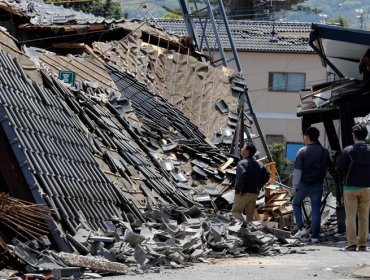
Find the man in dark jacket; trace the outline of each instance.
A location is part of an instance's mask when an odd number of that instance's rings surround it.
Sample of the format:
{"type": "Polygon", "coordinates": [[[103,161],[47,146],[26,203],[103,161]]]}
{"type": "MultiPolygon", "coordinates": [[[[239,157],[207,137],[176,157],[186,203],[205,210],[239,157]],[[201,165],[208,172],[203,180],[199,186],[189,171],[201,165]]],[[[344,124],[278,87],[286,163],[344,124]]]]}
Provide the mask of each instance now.
{"type": "Polygon", "coordinates": [[[235,188],[235,196],[232,209],[232,213],[235,218],[244,222],[245,220],[242,214],[243,211],[245,211],[248,222],[253,221],[256,205],[257,196],[260,190],[268,181],[270,177],[270,174],[264,165],[253,158],[256,152],[256,147],[251,143],[247,143],[241,150],[241,155],[243,159],[238,162],[237,166],[235,188]]]}
{"type": "Polygon", "coordinates": [[[302,215],[302,205],[303,201],[306,197],[310,197],[311,205],[311,243],[318,243],[319,239],[321,218],[320,209],[321,211],[321,202],[323,190],[323,183],[330,160],[328,151],[323,147],[321,145],[318,140],[320,133],[318,129],[314,127],[308,127],[304,133],[304,142],[306,145],[298,151],[294,165],[293,176],[293,199],[292,204],[296,223],[298,227],[298,231],[294,237],[301,237],[307,234],[302,215]]]}
{"type": "Polygon", "coordinates": [[[357,248],[360,251],[366,251],[367,247],[369,220],[370,186],[370,146],[363,142],[369,133],[365,125],[356,125],[352,128],[352,132],[354,144],[345,148],[344,148],[337,161],[336,168],[339,174],[344,178],[343,183],[343,193],[346,217],[346,234],[348,245],[345,249],[347,251],[356,251],[357,248]],[[356,216],[358,216],[358,238],[356,234],[356,216]]]}

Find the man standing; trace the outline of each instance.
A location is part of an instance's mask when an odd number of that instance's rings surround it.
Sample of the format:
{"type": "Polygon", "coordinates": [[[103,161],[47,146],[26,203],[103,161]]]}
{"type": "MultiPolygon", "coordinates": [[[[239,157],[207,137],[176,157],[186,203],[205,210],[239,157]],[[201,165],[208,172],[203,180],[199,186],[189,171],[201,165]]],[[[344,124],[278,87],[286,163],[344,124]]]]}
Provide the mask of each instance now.
{"type": "Polygon", "coordinates": [[[314,127],[310,127],[305,130],[303,138],[304,140],[305,146],[298,151],[294,165],[293,178],[293,199],[292,204],[296,223],[298,227],[298,231],[295,235],[295,237],[301,237],[307,235],[307,231],[305,227],[302,215],[302,203],[305,198],[309,196],[311,201],[311,243],[318,243],[319,239],[321,218],[321,202],[323,190],[323,183],[330,160],[328,151],[318,142],[320,133],[318,129],[314,127]]]}
{"type": "Polygon", "coordinates": [[[348,244],[345,248],[346,251],[356,251],[357,248],[360,251],[366,251],[366,248],[368,236],[370,191],[370,146],[364,142],[368,134],[366,126],[358,124],[352,127],[352,132],[354,144],[345,148],[344,148],[337,161],[336,168],[339,174],[344,178],[343,185],[343,191],[346,219],[346,236],[348,244]],[[356,234],[356,216],[358,216],[358,238],[356,234]]]}
{"type": "Polygon", "coordinates": [[[253,157],[257,151],[253,143],[247,143],[241,150],[242,161],[241,159],[237,165],[235,188],[235,196],[232,209],[232,213],[235,218],[245,222],[242,212],[245,211],[248,223],[249,222],[253,221],[256,205],[257,196],[260,190],[268,181],[270,177],[270,174],[262,163],[256,161],[253,157]]]}

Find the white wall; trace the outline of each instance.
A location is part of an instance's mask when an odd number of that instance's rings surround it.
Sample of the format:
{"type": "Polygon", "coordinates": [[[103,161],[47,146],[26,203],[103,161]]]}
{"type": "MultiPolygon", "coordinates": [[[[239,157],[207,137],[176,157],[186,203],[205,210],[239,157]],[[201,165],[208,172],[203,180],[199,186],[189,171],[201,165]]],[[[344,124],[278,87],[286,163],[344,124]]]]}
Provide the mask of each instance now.
{"type": "MultiPolygon", "coordinates": [[[[283,53],[269,53],[243,52],[239,51],[239,55],[251,99],[262,130],[264,134],[275,134],[284,135],[286,142],[302,142],[301,123],[300,118],[296,117],[297,107],[300,103],[300,97],[298,92],[268,92],[269,72],[295,72],[306,73],[306,88],[310,88],[314,84],[325,82],[327,77],[326,70],[322,65],[319,56],[315,54],[283,53]]],[[[325,131],[320,129],[323,135],[325,131]]]]}

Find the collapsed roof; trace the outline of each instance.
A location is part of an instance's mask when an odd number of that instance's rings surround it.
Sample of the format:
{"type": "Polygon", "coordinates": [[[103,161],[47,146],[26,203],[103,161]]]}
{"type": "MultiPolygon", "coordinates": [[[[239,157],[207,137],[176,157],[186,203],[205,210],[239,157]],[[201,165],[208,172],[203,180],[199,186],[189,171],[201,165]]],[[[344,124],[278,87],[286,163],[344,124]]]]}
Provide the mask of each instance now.
{"type": "MultiPolygon", "coordinates": [[[[172,37],[145,24],[121,22],[118,28],[128,30],[119,39],[106,42],[58,44],[58,37],[63,41],[67,31],[78,36],[79,28],[69,29],[70,22],[59,19],[58,32],[63,28],[62,36],[54,36],[52,44],[46,40],[45,44],[52,47],[55,52],[32,46],[22,46],[24,53],[17,48],[18,42],[3,30],[0,57],[0,121],[0,136],[2,155],[0,162],[1,180],[0,190],[18,199],[48,206],[52,211],[52,219],[46,219],[42,228],[49,228],[51,243],[43,237],[41,248],[51,246],[63,252],[77,252],[84,255],[94,252],[115,260],[118,254],[123,260],[135,248],[137,262],[143,264],[150,254],[151,261],[163,258],[149,246],[144,250],[139,246],[145,239],[162,253],[169,248],[174,251],[182,250],[194,258],[211,252],[205,246],[210,246],[217,252],[239,254],[247,247],[259,252],[266,252],[274,241],[273,237],[258,231],[259,227],[254,224],[252,236],[247,229],[235,228],[230,234],[224,230],[230,221],[229,214],[219,215],[220,208],[230,206],[230,190],[235,174],[235,159],[219,149],[230,146],[238,119],[237,110],[240,93],[244,91],[242,82],[236,83],[229,69],[215,69],[207,62],[200,62],[198,54],[172,37]],[[75,85],[68,85],[57,78],[60,70],[72,71],[77,76],[75,85]],[[120,247],[121,241],[130,244],[133,248],[120,247]],[[205,205],[213,216],[209,217],[203,212],[205,205]],[[76,55],[61,55],[72,50],[76,55]],[[181,241],[175,245],[175,237],[181,241]]],[[[279,206],[270,201],[269,209],[272,218],[278,219],[285,214],[291,214],[285,192],[279,194],[279,206]]],[[[46,26],[34,21],[18,27],[25,31],[22,36],[35,36],[33,30],[53,30],[55,22],[48,20],[46,26]]],[[[23,237],[16,241],[16,252],[27,256],[24,262],[35,265],[23,237]]],[[[36,39],[27,42],[39,46],[45,33],[39,32],[36,39]]],[[[73,21],[73,25],[80,26],[90,23],[73,21]]],[[[12,236],[0,235],[9,243],[12,236]]],[[[19,22],[26,19],[19,13],[19,22]]],[[[102,32],[111,28],[105,25],[102,32]]]]}
{"type": "Polygon", "coordinates": [[[336,73],[340,78],[350,78],[360,80],[366,79],[368,74],[368,70],[366,71],[369,62],[363,59],[369,56],[370,38],[370,32],[365,30],[361,30],[346,28],[338,26],[317,24],[312,24],[312,30],[309,43],[314,50],[320,55],[328,69],[332,72],[336,73]]]}
{"type": "Polygon", "coordinates": [[[370,31],[356,30],[335,26],[317,24],[313,24],[310,39],[310,44],[318,53],[321,57],[325,66],[331,71],[335,73],[342,79],[318,85],[314,85],[310,91],[305,91],[301,93],[302,104],[298,108],[297,116],[302,116],[305,126],[314,123],[321,122],[325,119],[330,120],[340,119],[345,117],[351,123],[350,119],[367,116],[370,112],[369,105],[370,94],[368,84],[369,84],[370,72],[369,64],[370,58],[370,31]]]}

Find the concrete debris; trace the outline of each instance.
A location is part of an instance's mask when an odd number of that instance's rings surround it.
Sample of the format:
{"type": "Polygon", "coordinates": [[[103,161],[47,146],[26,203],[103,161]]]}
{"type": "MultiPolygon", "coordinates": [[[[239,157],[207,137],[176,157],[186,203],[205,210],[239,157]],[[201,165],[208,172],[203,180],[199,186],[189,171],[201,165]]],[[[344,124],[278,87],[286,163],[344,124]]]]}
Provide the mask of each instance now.
{"type": "Polygon", "coordinates": [[[91,256],[83,256],[61,252],[56,254],[63,262],[70,266],[73,266],[92,269],[96,271],[105,272],[110,272],[114,274],[125,274],[129,271],[127,265],[116,262],[111,262],[104,259],[91,256]]]}
{"type": "MultiPolygon", "coordinates": [[[[11,247],[14,253],[32,268],[28,273],[43,273],[47,271],[55,271],[52,273],[73,274],[84,274],[87,268],[96,273],[126,274],[130,271],[135,271],[139,268],[146,270],[159,266],[174,268],[181,268],[194,261],[201,259],[225,257],[238,257],[248,254],[259,254],[268,255],[280,253],[287,253],[289,249],[278,249],[285,244],[278,242],[281,238],[273,236],[272,231],[259,222],[244,224],[236,221],[230,222],[230,213],[209,214],[195,207],[188,209],[176,209],[170,206],[164,206],[157,215],[151,214],[157,219],[152,222],[144,223],[135,226],[119,223],[115,223],[117,238],[112,240],[99,236],[91,235],[89,231],[81,229],[68,239],[73,247],[78,243],[88,250],[88,254],[72,254],[63,252],[57,253],[47,248],[39,241],[24,243],[19,241],[17,246],[11,247]],[[191,219],[191,223],[182,220],[178,221],[179,213],[191,219]],[[166,213],[164,217],[161,213],[166,213]],[[167,222],[162,221],[166,218],[167,222]]],[[[147,212],[158,212],[158,210],[147,210],[147,212]]],[[[280,233],[280,235],[288,236],[289,233],[280,233]]]]}

